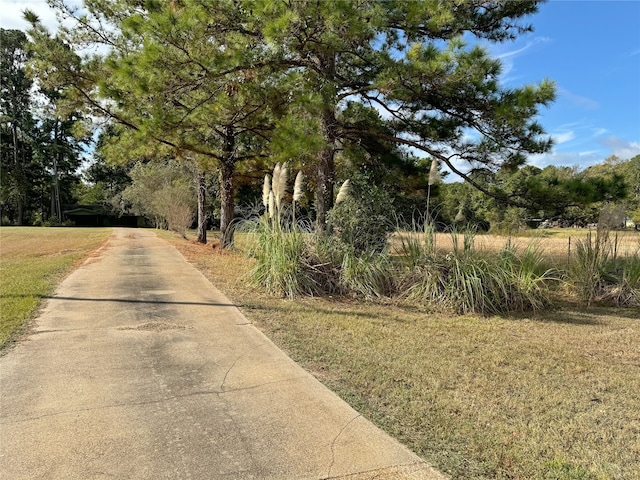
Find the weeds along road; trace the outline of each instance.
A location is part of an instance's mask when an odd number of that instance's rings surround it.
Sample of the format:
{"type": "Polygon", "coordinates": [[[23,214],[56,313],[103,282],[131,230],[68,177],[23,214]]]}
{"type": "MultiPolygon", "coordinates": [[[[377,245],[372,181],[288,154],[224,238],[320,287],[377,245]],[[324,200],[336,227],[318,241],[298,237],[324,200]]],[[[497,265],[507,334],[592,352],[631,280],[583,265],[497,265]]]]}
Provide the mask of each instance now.
{"type": "Polygon", "coordinates": [[[0,359],[0,479],[246,479],[258,479],[375,478],[443,479],[413,454],[376,428],[283,354],[169,245],[149,230],[115,229],[107,247],[69,276],[50,299],[29,335],[0,359]]]}

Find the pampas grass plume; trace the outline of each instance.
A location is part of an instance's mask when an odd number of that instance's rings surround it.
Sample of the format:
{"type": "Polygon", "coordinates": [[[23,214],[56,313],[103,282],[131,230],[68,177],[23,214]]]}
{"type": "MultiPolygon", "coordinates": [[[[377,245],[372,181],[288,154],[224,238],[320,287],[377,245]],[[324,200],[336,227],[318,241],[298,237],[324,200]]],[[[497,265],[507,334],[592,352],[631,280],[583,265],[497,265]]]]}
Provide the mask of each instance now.
{"type": "Polygon", "coordinates": [[[440,180],[440,173],[438,167],[438,160],[434,159],[432,159],[429,175],[428,185],[432,185],[438,181],[440,180]]]}
{"type": "Polygon", "coordinates": [[[264,180],[262,196],[262,199],[264,207],[267,208],[269,207],[269,195],[271,191],[271,179],[270,175],[266,174],[264,180]]]}
{"type": "Polygon", "coordinates": [[[349,179],[347,179],[341,186],[337,195],[335,203],[337,204],[341,203],[345,199],[348,194],[349,186],[349,179]]]}
{"type": "Polygon", "coordinates": [[[296,176],[294,184],[293,199],[295,201],[299,201],[302,197],[302,191],[304,176],[303,177],[302,171],[298,171],[297,175],[296,176]]]}
{"type": "Polygon", "coordinates": [[[273,219],[275,212],[275,202],[274,195],[273,191],[270,191],[268,197],[268,205],[269,217],[273,219]]]}
{"type": "Polygon", "coordinates": [[[284,197],[286,190],[287,174],[287,170],[286,165],[281,165],[279,162],[274,168],[272,180],[271,185],[274,197],[275,204],[277,208],[280,208],[280,202],[284,197]]]}
{"type": "Polygon", "coordinates": [[[279,181],[281,169],[281,164],[277,163],[274,168],[272,176],[271,184],[271,188],[273,192],[275,198],[277,198],[278,194],[277,190],[279,185],[279,181]]]}
{"type": "Polygon", "coordinates": [[[280,204],[285,195],[287,186],[287,179],[288,173],[287,168],[285,163],[281,167],[279,176],[278,181],[277,189],[274,193],[276,194],[276,203],[279,209],[280,208],[280,204]]]}

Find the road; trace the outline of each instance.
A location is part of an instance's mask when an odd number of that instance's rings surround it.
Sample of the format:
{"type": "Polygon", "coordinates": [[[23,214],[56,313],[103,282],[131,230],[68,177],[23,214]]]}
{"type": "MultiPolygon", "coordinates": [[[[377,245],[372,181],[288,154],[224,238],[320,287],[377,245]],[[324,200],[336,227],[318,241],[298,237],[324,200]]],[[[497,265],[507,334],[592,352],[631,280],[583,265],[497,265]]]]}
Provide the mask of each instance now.
{"type": "Polygon", "coordinates": [[[0,479],[315,479],[330,478],[369,479],[444,479],[412,453],[371,424],[280,351],[170,245],[145,229],[115,229],[107,245],[70,275],[48,301],[29,335],[0,359],[0,479]]]}

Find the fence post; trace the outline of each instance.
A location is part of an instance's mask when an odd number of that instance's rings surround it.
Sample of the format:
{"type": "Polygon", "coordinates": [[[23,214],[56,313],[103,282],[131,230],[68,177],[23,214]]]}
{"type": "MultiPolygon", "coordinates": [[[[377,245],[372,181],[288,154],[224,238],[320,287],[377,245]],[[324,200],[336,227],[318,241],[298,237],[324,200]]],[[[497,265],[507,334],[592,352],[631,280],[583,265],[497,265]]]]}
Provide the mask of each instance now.
{"type": "Polygon", "coordinates": [[[568,239],[568,247],[567,262],[567,266],[571,265],[570,264],[571,248],[571,236],[569,236],[568,239]]]}

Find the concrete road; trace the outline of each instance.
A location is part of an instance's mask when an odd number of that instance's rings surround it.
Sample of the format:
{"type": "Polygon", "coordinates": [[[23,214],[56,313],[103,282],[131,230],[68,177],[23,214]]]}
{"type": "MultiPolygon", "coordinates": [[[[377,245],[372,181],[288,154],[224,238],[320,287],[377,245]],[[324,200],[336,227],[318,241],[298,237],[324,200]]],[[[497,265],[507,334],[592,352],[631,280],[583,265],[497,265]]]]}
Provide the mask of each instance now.
{"type": "Polygon", "coordinates": [[[0,359],[0,479],[315,479],[330,478],[367,479],[431,479],[444,478],[357,413],[281,352],[167,242],[157,238],[151,230],[116,229],[107,246],[64,281],[39,317],[32,333],[0,359]]]}

